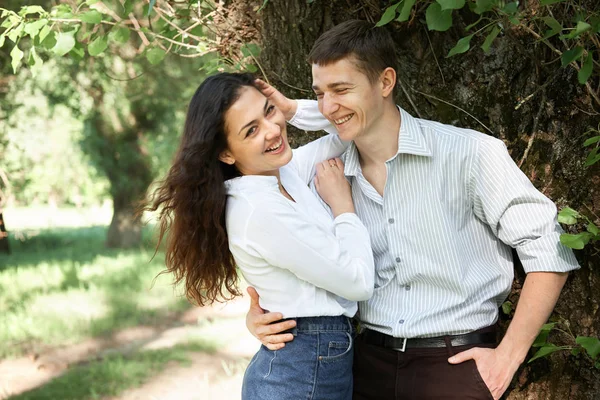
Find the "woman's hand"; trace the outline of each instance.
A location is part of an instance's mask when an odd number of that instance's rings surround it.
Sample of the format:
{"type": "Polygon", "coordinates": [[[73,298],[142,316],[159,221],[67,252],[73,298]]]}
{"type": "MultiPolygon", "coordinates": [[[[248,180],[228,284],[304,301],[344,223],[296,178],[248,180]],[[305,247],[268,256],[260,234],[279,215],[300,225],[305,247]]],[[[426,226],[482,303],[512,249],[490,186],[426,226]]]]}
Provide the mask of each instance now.
{"type": "Polygon", "coordinates": [[[281,110],[285,117],[286,121],[288,121],[295,115],[297,108],[297,101],[289,99],[276,89],[267,83],[260,79],[256,79],[255,83],[257,87],[265,97],[277,107],[281,110]]]}
{"type": "Polygon", "coordinates": [[[351,187],[344,174],[344,165],[340,158],[334,158],[317,164],[317,171],[315,179],[315,184],[319,194],[325,202],[329,205],[333,212],[334,218],[343,213],[355,213],[353,201],[351,195],[351,187]]]}

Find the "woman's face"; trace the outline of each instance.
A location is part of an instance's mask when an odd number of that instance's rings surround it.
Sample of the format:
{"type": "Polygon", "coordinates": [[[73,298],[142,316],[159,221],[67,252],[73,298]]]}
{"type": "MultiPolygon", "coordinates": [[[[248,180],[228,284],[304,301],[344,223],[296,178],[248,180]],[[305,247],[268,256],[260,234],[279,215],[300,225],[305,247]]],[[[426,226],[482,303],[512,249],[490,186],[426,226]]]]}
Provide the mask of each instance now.
{"type": "Polygon", "coordinates": [[[254,87],[244,86],[238,99],[228,110],[225,114],[225,132],[227,136],[228,149],[222,152],[219,158],[221,161],[231,165],[235,165],[239,172],[244,175],[276,175],[279,168],[289,163],[292,157],[292,152],[287,141],[286,121],[281,111],[272,104],[254,87]]]}

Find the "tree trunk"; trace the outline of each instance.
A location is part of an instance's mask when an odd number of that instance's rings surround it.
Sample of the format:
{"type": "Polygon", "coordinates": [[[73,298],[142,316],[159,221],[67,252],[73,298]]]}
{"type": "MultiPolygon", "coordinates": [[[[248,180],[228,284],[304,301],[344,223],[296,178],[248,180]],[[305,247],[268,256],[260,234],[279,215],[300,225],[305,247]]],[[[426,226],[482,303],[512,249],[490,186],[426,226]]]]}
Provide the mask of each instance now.
{"type": "Polygon", "coordinates": [[[0,253],[10,254],[10,249],[8,235],[4,221],[2,210],[0,208],[0,253]]]}
{"type": "Polygon", "coordinates": [[[130,199],[125,199],[113,198],[114,206],[113,216],[107,233],[106,246],[110,248],[130,248],[140,246],[142,237],[142,225],[139,217],[135,215],[135,210],[130,199]]]}
{"type": "MultiPolygon", "coordinates": [[[[487,55],[479,49],[481,38],[473,38],[471,52],[450,58],[444,57],[463,34],[463,27],[472,21],[461,22],[461,14],[456,15],[455,27],[447,32],[430,32],[417,20],[402,24],[394,23],[389,26],[396,41],[400,64],[398,73],[401,89],[396,101],[414,116],[478,130],[502,139],[507,144],[510,154],[536,187],[562,207],[568,205],[579,210],[585,205],[596,215],[600,215],[600,164],[587,169],[583,164],[586,154],[582,144],[585,139],[583,133],[598,126],[598,116],[594,113],[590,96],[577,81],[577,73],[571,68],[561,68],[552,62],[555,57],[544,44],[514,28],[498,38],[487,55]],[[520,99],[527,99],[518,107],[520,99]]],[[[296,98],[312,98],[310,67],[305,60],[315,38],[334,25],[350,18],[378,21],[381,15],[380,4],[363,1],[359,5],[341,0],[308,2],[304,0],[269,1],[259,15],[255,15],[239,0],[231,3],[242,15],[259,22],[262,45],[261,62],[271,82],[288,96],[296,98]]],[[[523,365],[515,377],[506,399],[600,399],[600,373],[584,355],[573,356],[568,352],[557,352],[547,358],[523,365]]],[[[600,263],[600,256],[590,247],[577,253],[582,269],[571,274],[554,313],[554,318],[567,320],[574,335],[598,337],[600,330],[600,275],[597,268],[600,263]]],[[[519,273],[509,299],[515,304],[518,300],[523,276],[519,273]]],[[[549,340],[558,345],[574,343],[563,335],[552,333],[549,340]]],[[[292,136],[292,145],[302,144],[313,138],[292,136]]]]}

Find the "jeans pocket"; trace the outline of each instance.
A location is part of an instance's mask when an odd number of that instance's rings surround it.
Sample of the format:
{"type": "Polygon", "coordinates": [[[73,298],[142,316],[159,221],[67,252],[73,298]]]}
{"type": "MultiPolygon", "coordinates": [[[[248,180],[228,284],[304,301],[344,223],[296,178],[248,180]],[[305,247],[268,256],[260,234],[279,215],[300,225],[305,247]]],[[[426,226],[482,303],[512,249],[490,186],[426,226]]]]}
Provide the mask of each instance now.
{"type": "Polygon", "coordinates": [[[343,332],[346,336],[345,340],[329,341],[327,349],[327,356],[322,356],[319,358],[321,362],[334,362],[343,359],[346,355],[350,354],[353,348],[353,339],[352,335],[348,332],[343,332]]]}

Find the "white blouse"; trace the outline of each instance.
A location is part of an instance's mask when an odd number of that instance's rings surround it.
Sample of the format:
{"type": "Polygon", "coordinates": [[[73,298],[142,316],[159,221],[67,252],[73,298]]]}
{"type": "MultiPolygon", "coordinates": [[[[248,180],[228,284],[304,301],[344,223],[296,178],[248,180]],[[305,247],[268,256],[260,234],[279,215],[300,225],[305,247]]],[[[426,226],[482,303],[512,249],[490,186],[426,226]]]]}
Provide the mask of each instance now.
{"type": "Polygon", "coordinates": [[[277,177],[249,175],[228,180],[225,184],[227,189],[226,224],[231,252],[246,281],[256,288],[260,296],[260,304],[263,309],[281,312],[285,318],[313,316],[353,316],[357,310],[357,301],[366,300],[372,296],[374,285],[374,264],[369,235],[366,228],[354,213],[344,213],[334,219],[312,192],[309,185],[314,177],[316,163],[342,155],[348,144],[341,141],[334,130],[313,107],[307,107],[299,100],[298,112],[290,122],[300,119],[315,129],[327,129],[330,134],[293,151],[293,157],[290,163],[280,169],[281,184],[296,202],[290,201],[279,192],[277,177]]]}

